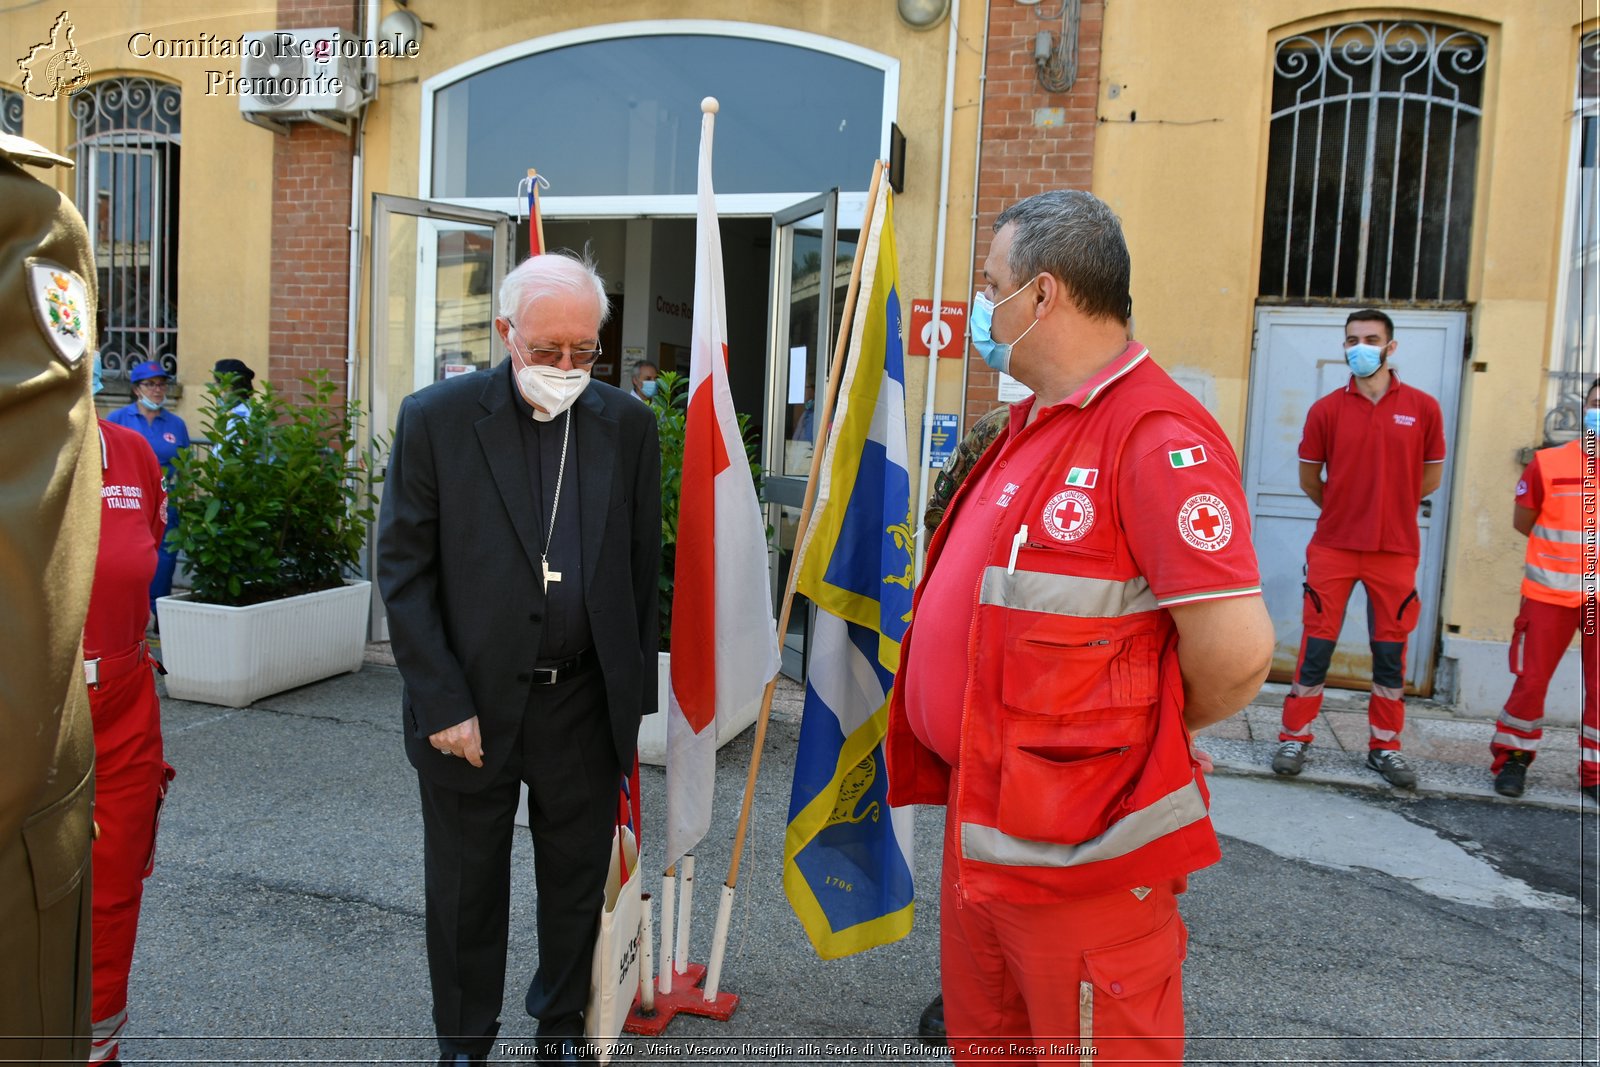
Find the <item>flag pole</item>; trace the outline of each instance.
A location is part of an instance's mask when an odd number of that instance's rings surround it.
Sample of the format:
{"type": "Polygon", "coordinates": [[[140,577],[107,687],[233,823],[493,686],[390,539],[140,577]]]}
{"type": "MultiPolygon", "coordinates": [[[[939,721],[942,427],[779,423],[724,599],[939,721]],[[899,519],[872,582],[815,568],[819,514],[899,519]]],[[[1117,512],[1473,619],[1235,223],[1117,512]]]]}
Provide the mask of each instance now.
{"type": "MultiPolygon", "coordinates": [[[[849,348],[867,242],[864,238],[871,229],[885,162],[877,160],[874,167],[857,249],[839,328],[820,419],[814,420],[813,435],[814,447],[805,495],[795,534],[796,550],[803,546],[817,491],[818,480],[842,375],[843,364],[849,348]],[[825,447],[815,447],[818,441],[825,447]]],[[[765,689],[758,718],[744,796],[727,876],[722,890],[704,987],[706,1000],[716,1000],[733,897],[736,886],[777,679],[775,674],[765,689]]],[[[790,620],[800,560],[797,555],[791,562],[778,622],[780,648],[790,620]]]]}

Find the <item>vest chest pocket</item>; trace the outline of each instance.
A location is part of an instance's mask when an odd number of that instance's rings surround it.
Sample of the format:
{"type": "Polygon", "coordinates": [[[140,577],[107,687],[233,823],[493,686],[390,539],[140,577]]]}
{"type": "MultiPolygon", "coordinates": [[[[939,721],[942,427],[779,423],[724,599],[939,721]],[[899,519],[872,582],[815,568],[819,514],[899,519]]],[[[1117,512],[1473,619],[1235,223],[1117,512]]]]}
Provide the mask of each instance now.
{"type": "Polygon", "coordinates": [[[1002,658],[1001,700],[1010,709],[1031,715],[1069,716],[1094,709],[1145,706],[1155,703],[1157,650],[1154,634],[1115,635],[1109,626],[1103,637],[1086,632],[1083,620],[1013,612],[1006,626],[1006,645],[1002,658]]]}

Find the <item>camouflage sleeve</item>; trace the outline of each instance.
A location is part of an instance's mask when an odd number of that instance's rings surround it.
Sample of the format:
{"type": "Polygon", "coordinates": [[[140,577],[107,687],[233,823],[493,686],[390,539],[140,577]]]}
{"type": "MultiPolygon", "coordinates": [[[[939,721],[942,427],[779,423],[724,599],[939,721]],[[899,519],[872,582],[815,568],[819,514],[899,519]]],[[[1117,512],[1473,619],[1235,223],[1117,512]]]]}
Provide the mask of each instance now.
{"type": "Polygon", "coordinates": [[[988,413],[972,426],[937,477],[925,511],[923,520],[926,533],[930,536],[936,531],[954,494],[989,446],[1008,426],[1009,408],[1003,406],[988,413]]]}

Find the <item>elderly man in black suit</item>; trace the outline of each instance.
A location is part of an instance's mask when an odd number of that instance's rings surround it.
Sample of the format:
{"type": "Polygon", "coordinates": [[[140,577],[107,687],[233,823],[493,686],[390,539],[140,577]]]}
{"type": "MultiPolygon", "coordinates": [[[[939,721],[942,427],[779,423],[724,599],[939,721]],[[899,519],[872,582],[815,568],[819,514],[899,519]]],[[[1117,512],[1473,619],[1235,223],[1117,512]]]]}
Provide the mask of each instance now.
{"type": "Polygon", "coordinates": [[[511,357],[489,370],[436,383],[407,398],[399,413],[380,517],[378,577],[404,687],[403,724],[407,753],[419,776],[424,829],[427,949],[442,1063],[483,1063],[498,1033],[507,950],[511,845],[520,782],[527,782],[535,865],[539,962],[525,1006],[539,1020],[540,1062],[578,1062],[592,957],[622,770],[632,767],[641,715],[655,712],[660,542],[660,454],[653,415],[624,392],[589,378],[609,304],[592,264],[549,253],[519,264],[502,283],[496,331],[511,357]]]}

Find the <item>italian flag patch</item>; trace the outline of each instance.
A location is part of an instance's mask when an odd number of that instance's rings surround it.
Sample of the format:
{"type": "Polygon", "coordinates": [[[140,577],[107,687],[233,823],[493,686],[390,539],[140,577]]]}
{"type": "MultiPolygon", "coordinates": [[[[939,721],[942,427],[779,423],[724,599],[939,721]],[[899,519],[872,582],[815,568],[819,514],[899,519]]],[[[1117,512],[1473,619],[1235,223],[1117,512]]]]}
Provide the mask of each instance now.
{"type": "Polygon", "coordinates": [[[1065,485],[1087,488],[1094,488],[1097,482],[1098,468],[1090,468],[1072,467],[1065,480],[1065,485]]]}
{"type": "Polygon", "coordinates": [[[1206,456],[1203,446],[1196,445],[1189,448],[1169,452],[1169,459],[1172,467],[1177,468],[1192,467],[1206,462],[1206,456]]]}

